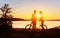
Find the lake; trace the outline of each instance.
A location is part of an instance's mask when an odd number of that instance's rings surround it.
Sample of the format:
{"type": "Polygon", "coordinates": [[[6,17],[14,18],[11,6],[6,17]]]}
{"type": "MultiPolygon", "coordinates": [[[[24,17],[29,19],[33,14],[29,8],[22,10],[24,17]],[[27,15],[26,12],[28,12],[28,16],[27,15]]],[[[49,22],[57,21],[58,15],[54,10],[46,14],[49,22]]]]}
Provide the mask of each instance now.
{"type": "MultiPolygon", "coordinates": [[[[13,26],[11,27],[16,28],[25,28],[26,25],[31,23],[31,21],[13,21],[13,26]]],[[[44,23],[48,28],[52,28],[58,26],[60,26],[60,21],[44,21],[44,23]]]]}

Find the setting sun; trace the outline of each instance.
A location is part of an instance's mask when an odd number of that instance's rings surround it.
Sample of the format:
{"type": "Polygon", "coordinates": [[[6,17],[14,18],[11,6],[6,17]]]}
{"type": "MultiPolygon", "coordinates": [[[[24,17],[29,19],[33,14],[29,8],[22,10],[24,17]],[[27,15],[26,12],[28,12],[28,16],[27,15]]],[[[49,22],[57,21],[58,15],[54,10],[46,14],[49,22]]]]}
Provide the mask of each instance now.
{"type": "Polygon", "coordinates": [[[38,30],[40,25],[38,20],[40,19],[41,15],[38,13],[36,13],[37,23],[36,22],[36,27],[38,30]]]}
{"type": "Polygon", "coordinates": [[[36,15],[37,20],[39,20],[40,16],[39,12],[38,14],[37,12],[36,15]]]}

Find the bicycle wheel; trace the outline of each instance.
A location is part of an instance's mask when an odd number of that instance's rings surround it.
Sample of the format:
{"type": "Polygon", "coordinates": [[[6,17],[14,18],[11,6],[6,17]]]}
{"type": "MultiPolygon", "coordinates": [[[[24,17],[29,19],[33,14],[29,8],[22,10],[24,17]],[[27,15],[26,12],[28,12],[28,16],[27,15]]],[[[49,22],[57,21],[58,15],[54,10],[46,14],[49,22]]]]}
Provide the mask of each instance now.
{"type": "MultiPolygon", "coordinates": [[[[47,29],[47,26],[45,25],[43,25],[43,29],[47,29]]],[[[40,25],[39,28],[42,29],[42,25],[40,25]]]]}
{"type": "Polygon", "coordinates": [[[31,24],[27,24],[25,27],[25,29],[32,29],[32,25],[31,24]]]}

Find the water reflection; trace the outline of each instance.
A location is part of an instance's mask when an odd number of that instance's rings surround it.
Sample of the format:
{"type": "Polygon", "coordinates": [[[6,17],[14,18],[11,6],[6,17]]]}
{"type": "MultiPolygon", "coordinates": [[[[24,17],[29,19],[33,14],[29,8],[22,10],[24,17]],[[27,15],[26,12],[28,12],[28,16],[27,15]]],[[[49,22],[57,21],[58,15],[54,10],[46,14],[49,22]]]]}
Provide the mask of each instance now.
{"type": "MultiPolygon", "coordinates": [[[[12,24],[13,28],[25,28],[26,25],[31,23],[31,21],[13,21],[13,26],[12,24]]],[[[44,24],[49,28],[47,29],[52,28],[58,26],[60,26],[60,21],[44,21],[44,24]]],[[[37,28],[39,25],[38,24],[39,22],[37,24],[37,28]]]]}
{"type": "Polygon", "coordinates": [[[41,22],[37,21],[36,26],[37,29],[39,29],[40,23],[41,22]]]}

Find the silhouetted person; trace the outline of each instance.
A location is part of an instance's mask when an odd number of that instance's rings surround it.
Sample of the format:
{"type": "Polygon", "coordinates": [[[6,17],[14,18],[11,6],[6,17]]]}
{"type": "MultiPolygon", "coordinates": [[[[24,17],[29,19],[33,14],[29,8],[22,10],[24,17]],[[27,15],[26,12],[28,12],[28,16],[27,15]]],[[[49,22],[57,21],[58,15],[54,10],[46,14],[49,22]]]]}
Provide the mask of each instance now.
{"type": "Polygon", "coordinates": [[[36,10],[34,10],[34,13],[32,15],[32,19],[33,29],[36,29],[36,19],[37,21],[36,14],[36,10]]]}
{"type": "Polygon", "coordinates": [[[40,19],[41,25],[40,25],[42,28],[42,30],[47,29],[48,29],[46,25],[44,23],[42,11],[39,12],[41,16],[40,19]]]}
{"type": "Polygon", "coordinates": [[[43,24],[44,26],[44,23],[42,11],[39,12],[41,16],[40,19],[42,30],[44,29],[43,24]]]}

